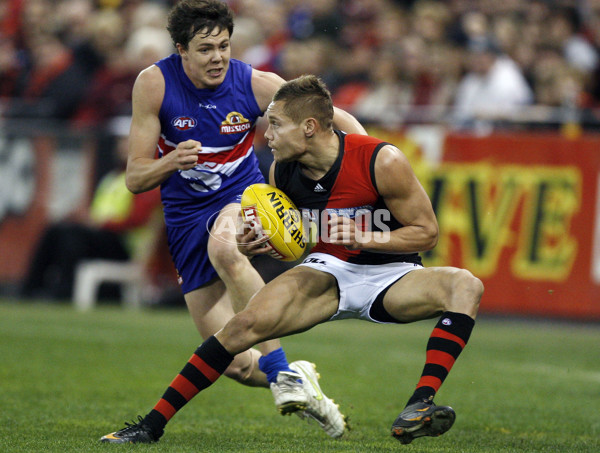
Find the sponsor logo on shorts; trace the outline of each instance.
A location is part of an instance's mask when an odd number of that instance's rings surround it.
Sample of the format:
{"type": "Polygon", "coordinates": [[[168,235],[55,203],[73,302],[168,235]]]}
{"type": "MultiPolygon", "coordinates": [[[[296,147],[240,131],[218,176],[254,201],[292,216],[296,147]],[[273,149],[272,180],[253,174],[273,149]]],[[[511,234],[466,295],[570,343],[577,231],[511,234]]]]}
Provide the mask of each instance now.
{"type": "Polygon", "coordinates": [[[322,260],[315,258],[308,258],[303,261],[304,265],[305,264],[309,263],[314,264],[326,265],[327,263],[323,260],[322,260]]]}

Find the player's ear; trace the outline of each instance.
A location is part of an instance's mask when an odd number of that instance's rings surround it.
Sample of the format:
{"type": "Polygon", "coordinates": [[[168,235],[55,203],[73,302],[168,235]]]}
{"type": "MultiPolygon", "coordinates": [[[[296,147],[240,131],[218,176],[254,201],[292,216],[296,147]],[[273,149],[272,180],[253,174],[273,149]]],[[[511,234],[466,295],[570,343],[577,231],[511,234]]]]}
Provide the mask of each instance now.
{"type": "Polygon", "coordinates": [[[177,50],[179,54],[183,59],[187,59],[187,51],[182,44],[178,43],[176,45],[177,50]]]}
{"type": "Polygon", "coordinates": [[[303,123],[304,133],[307,138],[308,138],[312,137],[315,133],[317,129],[317,123],[315,119],[313,118],[306,118],[303,123]]]}

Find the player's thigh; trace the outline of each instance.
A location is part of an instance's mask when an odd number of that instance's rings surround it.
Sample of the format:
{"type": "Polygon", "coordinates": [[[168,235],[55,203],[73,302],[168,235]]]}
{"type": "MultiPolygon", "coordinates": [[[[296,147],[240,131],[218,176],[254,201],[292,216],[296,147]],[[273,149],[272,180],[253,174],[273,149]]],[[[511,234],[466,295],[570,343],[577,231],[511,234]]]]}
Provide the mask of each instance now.
{"type": "Polygon", "coordinates": [[[211,241],[225,242],[226,243],[236,245],[235,238],[238,226],[240,221],[239,217],[241,206],[239,203],[230,203],[223,207],[218,214],[210,231],[211,241]]]}
{"type": "Polygon", "coordinates": [[[454,294],[458,281],[462,280],[468,272],[462,269],[451,267],[433,267],[413,270],[404,276],[390,287],[383,300],[385,310],[396,319],[403,322],[409,322],[434,317],[452,308],[454,294]]]}
{"type": "Polygon", "coordinates": [[[236,233],[239,222],[240,203],[230,203],[221,209],[210,231],[207,248],[209,258],[214,267],[221,268],[242,261],[242,258],[247,261],[247,259],[238,251],[236,241],[236,233]]]}
{"type": "Polygon", "coordinates": [[[255,294],[248,304],[245,310],[235,317],[232,328],[227,332],[233,336],[235,331],[244,333],[244,338],[249,339],[251,344],[244,346],[248,347],[257,342],[280,337],[307,330],[316,325],[327,320],[336,313],[339,301],[336,279],[332,275],[303,266],[298,266],[287,271],[277,277],[255,294]]]}
{"type": "Polygon", "coordinates": [[[188,309],[197,328],[203,338],[206,338],[220,330],[234,315],[234,312],[224,284],[220,279],[216,279],[199,288],[185,294],[185,299],[188,309]]]}

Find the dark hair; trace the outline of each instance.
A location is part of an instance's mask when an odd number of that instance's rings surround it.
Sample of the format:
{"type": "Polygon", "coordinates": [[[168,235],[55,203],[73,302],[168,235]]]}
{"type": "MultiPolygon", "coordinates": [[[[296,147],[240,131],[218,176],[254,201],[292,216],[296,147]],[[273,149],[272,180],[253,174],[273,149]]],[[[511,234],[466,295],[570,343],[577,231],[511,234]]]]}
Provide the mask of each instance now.
{"type": "Polygon", "coordinates": [[[278,90],[273,98],[273,102],[282,101],[285,103],[283,110],[284,114],[293,120],[297,124],[309,117],[315,118],[324,130],[332,128],[334,111],[331,95],[324,82],[318,77],[314,75],[304,75],[284,83],[278,90]]]}
{"type": "Polygon", "coordinates": [[[185,50],[188,48],[189,43],[197,33],[202,33],[206,36],[210,35],[215,29],[220,33],[223,29],[227,29],[232,36],[234,26],[233,21],[233,14],[228,5],[219,0],[182,0],[175,5],[169,13],[167,29],[169,32],[174,45],[181,44],[185,50]]]}

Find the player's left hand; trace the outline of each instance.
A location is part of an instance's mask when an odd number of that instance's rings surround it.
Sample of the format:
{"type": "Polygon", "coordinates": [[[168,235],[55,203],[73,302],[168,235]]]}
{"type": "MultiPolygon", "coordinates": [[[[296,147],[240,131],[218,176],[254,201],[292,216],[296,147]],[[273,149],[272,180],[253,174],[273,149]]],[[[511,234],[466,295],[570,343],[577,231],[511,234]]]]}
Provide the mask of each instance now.
{"type": "Polygon", "coordinates": [[[329,237],[332,244],[342,245],[351,250],[355,250],[362,247],[359,241],[360,233],[354,220],[347,217],[331,214],[328,222],[329,228],[329,237]]]}

